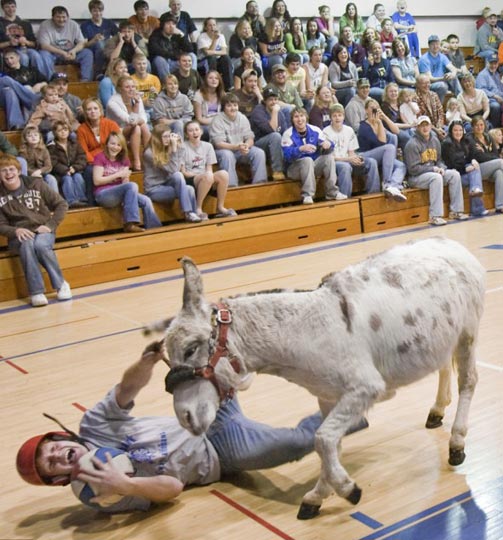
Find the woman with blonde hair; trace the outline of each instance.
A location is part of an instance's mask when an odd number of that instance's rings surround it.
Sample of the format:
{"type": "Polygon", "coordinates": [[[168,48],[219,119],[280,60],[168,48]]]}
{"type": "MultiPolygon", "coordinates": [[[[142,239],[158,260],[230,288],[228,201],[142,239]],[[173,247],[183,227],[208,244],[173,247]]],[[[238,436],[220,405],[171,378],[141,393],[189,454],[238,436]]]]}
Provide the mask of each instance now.
{"type": "Polygon", "coordinates": [[[274,65],[283,63],[285,57],[287,52],[285,45],[284,32],[280,22],[276,17],[272,17],[267,19],[264,32],[259,39],[258,45],[262,60],[263,69],[265,73],[270,73],[274,65]]]}
{"type": "Polygon", "coordinates": [[[122,76],[128,75],[128,69],[126,61],[121,58],[116,58],[110,62],[106,70],[104,78],[100,82],[98,88],[98,92],[101,103],[105,109],[111,96],[116,93],[117,80],[122,76]]]}
{"type": "Polygon", "coordinates": [[[182,170],[185,164],[185,151],[181,137],[177,134],[172,132],[168,125],[160,123],[153,130],[151,140],[143,155],[144,169],[144,189],[146,194],[152,201],[164,204],[170,204],[174,199],[178,199],[186,221],[194,223],[202,221],[202,217],[197,214],[197,209],[194,188],[187,185],[182,170]]]}

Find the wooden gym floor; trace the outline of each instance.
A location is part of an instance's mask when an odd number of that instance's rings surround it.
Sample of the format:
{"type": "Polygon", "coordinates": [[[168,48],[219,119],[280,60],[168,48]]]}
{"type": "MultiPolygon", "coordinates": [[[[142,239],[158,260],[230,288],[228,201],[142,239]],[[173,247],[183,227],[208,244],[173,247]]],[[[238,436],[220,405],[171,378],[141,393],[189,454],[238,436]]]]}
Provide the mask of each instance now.
{"type": "MultiPolygon", "coordinates": [[[[453,470],[447,463],[448,438],[455,408],[450,405],[442,428],[427,431],[423,426],[436,389],[436,375],[401,390],[393,400],[378,405],[369,412],[370,428],[343,440],[343,462],[363,490],[362,500],[355,508],[335,496],[327,499],[318,518],[303,523],[295,518],[301,498],[317,479],[319,466],[316,454],[272,470],[244,474],[231,482],[187,489],[175,502],[145,514],[106,516],[81,506],[68,488],[38,488],[22,483],[13,466],[18,446],[29,436],[56,428],[40,414],[45,411],[76,429],[82,410],[93,405],[118,381],[124,368],[137,357],[147,342],[139,330],[144,323],[175,313],[181,304],[182,278],[179,270],[74,290],[74,300],[66,303],[53,302],[46,308],[32,309],[19,300],[0,304],[1,439],[0,540],[42,539],[107,540],[131,538],[142,540],[250,539],[345,540],[395,539],[404,540],[501,540],[503,536],[503,358],[501,354],[503,326],[503,216],[492,216],[435,229],[428,226],[411,227],[203,265],[206,295],[211,301],[229,294],[275,287],[316,287],[322,276],[403,241],[441,234],[464,243],[487,268],[486,308],[480,331],[478,351],[479,382],[471,409],[465,464],[453,470]]],[[[255,419],[275,425],[295,425],[302,417],[316,410],[316,400],[302,389],[277,378],[261,375],[239,398],[245,412],[255,419]]],[[[162,390],[166,367],[160,363],[152,383],[138,396],[135,415],[172,415],[171,397],[162,390]]]]}

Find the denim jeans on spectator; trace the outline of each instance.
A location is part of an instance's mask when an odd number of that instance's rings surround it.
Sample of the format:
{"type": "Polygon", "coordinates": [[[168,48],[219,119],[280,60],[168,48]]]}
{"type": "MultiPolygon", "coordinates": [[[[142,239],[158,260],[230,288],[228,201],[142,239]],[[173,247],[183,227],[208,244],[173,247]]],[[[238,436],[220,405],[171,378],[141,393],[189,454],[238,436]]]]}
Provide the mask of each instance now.
{"type": "Polygon", "coordinates": [[[229,175],[229,186],[238,186],[238,178],[236,170],[236,162],[249,163],[252,170],[252,184],[267,182],[266,156],[263,150],[255,146],[251,146],[248,154],[243,154],[239,151],[220,149],[216,150],[216,154],[219,166],[222,169],[228,171],[229,175]]]}
{"type": "Polygon", "coordinates": [[[87,198],[84,179],[81,173],[75,173],[72,175],[68,174],[63,176],[61,180],[61,188],[63,195],[65,199],[70,205],[75,202],[80,202],[78,201],[86,202],[87,198]]]}
{"type": "Polygon", "coordinates": [[[6,76],[0,78],[0,106],[5,109],[6,113],[7,126],[9,130],[16,129],[22,129],[26,123],[26,119],[24,110],[30,111],[36,99],[36,94],[31,90],[10,77],[6,76]]]}
{"type": "Polygon", "coordinates": [[[194,188],[192,186],[188,186],[181,172],[176,172],[166,179],[164,184],[151,187],[146,190],[147,196],[155,202],[163,204],[167,204],[178,198],[181,209],[184,213],[191,212],[195,212],[197,208],[194,188]]]}
{"type": "MultiPolygon", "coordinates": [[[[86,48],[85,48],[77,53],[75,61],[80,65],[80,81],[93,81],[93,64],[94,60],[92,51],[86,48]]],[[[54,64],[66,64],[61,57],[43,49],[40,53],[51,70],[51,77],[54,72],[54,64]]]]}
{"type": "Polygon", "coordinates": [[[16,49],[20,57],[20,61],[21,65],[26,67],[30,66],[34,67],[49,81],[53,73],[52,63],[39,51],[33,48],[17,47],[16,49]]]}

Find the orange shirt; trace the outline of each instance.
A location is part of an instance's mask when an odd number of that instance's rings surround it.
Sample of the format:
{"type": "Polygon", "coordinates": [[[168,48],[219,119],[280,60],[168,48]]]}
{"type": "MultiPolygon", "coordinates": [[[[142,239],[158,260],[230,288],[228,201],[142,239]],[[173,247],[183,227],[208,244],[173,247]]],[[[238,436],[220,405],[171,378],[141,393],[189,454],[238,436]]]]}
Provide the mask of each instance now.
{"type": "Polygon", "coordinates": [[[107,139],[111,132],[121,132],[120,128],[115,121],[102,117],[100,121],[99,141],[96,137],[93,131],[87,122],[81,124],[77,130],[77,137],[78,141],[84,150],[86,154],[88,164],[93,164],[96,155],[103,151],[107,139]]]}

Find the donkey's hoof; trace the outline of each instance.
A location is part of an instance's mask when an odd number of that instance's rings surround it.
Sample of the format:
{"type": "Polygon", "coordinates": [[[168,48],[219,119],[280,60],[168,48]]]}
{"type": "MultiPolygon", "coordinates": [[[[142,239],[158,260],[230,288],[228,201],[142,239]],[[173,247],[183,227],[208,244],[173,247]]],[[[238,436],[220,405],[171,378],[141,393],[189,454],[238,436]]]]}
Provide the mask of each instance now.
{"type": "Polygon", "coordinates": [[[302,502],[297,515],[297,519],[302,520],[306,520],[311,519],[319,515],[320,511],[320,505],[314,505],[302,502]]]}
{"type": "Polygon", "coordinates": [[[455,466],[459,465],[463,463],[465,459],[465,453],[463,449],[449,449],[449,459],[448,461],[450,465],[455,466]]]}
{"type": "Polygon", "coordinates": [[[438,415],[431,413],[428,416],[425,426],[428,429],[433,429],[441,426],[442,424],[443,416],[438,415]]]}
{"type": "Polygon", "coordinates": [[[362,490],[355,484],[354,488],[346,498],[351,504],[355,505],[359,502],[361,498],[362,490]]]}

